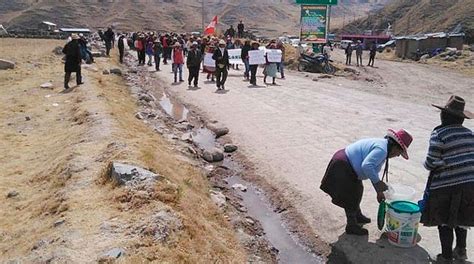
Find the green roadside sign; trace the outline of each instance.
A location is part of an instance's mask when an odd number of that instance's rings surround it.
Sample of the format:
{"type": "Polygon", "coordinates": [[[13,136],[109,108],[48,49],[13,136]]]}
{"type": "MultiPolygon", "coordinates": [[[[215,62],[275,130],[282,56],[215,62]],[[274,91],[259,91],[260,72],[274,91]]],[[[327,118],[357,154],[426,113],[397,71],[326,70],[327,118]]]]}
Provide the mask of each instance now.
{"type": "Polygon", "coordinates": [[[336,5],[338,4],[338,0],[296,0],[296,4],[313,5],[336,5]]]}

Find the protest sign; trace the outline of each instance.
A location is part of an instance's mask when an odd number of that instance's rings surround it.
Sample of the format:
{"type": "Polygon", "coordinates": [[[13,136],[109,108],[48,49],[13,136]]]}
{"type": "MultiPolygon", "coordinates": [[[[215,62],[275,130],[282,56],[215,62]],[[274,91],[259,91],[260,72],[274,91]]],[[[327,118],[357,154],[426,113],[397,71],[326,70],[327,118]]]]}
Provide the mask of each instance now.
{"type": "Polygon", "coordinates": [[[212,59],[213,53],[206,53],[204,57],[204,66],[213,67],[215,67],[215,60],[212,59]]]}
{"type": "Polygon", "coordinates": [[[249,53],[249,65],[254,65],[265,64],[266,62],[264,55],[265,55],[265,51],[263,50],[250,50],[249,53]]]}
{"type": "Polygon", "coordinates": [[[272,62],[279,63],[282,61],[282,51],[278,49],[268,49],[266,55],[267,53],[267,58],[268,62],[272,62]]]}
{"type": "Polygon", "coordinates": [[[232,64],[244,64],[241,58],[241,49],[230,49],[228,50],[229,58],[229,63],[232,64]]]}

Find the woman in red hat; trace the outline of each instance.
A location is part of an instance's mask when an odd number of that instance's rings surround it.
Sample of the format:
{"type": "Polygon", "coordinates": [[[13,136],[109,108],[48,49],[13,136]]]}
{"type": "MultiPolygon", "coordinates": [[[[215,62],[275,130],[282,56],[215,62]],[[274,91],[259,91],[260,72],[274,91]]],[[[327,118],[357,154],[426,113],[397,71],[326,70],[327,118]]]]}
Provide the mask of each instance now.
{"type": "Polygon", "coordinates": [[[468,227],[474,226],[474,134],[472,130],[463,126],[464,120],[474,118],[474,114],[464,110],[465,102],[463,98],[456,96],[451,96],[446,105],[442,106],[433,105],[441,110],[441,124],[434,129],[431,135],[429,148],[426,160],[424,165],[430,172],[423,201],[421,202],[422,212],[421,222],[426,226],[438,226],[442,250],[442,253],[437,256],[438,263],[451,263],[453,258],[461,261],[467,259],[466,249],[467,231],[468,227]],[[452,248],[454,238],[453,231],[456,235],[456,247],[452,248]]]}
{"type": "Polygon", "coordinates": [[[363,187],[362,180],[370,179],[377,193],[377,199],[379,203],[385,199],[383,192],[388,189],[387,185],[379,178],[379,173],[385,163],[384,175],[388,177],[389,159],[395,157],[402,155],[407,160],[408,156],[407,150],[413,139],[407,131],[403,130],[396,131],[389,129],[385,138],[372,138],[360,140],[335,153],[328,166],[320,187],[323,191],[330,195],[332,199],[332,203],[344,209],[346,214],[347,222],[345,230],[347,234],[358,235],[368,235],[367,229],[362,228],[361,225],[370,223],[371,219],[363,215],[360,208],[363,192],[363,187]]]}

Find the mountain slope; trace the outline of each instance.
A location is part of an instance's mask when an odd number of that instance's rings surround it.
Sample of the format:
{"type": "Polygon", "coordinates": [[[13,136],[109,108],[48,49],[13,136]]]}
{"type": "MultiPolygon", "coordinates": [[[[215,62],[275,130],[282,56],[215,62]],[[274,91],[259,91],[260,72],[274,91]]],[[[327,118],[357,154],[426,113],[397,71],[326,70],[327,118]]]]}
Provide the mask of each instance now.
{"type": "Polygon", "coordinates": [[[446,31],[451,31],[459,24],[461,24],[462,30],[466,33],[468,41],[472,42],[474,35],[474,0],[454,0],[450,1],[442,0],[396,0],[389,4],[379,11],[363,19],[358,20],[346,26],[343,30],[347,32],[359,33],[366,29],[383,29],[387,28],[389,23],[393,26],[393,32],[397,35],[402,35],[446,31]]]}
{"type": "MultiPolygon", "coordinates": [[[[0,2],[0,23],[5,25],[9,28],[35,28],[39,22],[46,20],[62,26],[77,26],[95,28],[102,28],[113,24],[118,30],[144,30],[202,31],[202,14],[201,1],[182,0],[59,0],[9,0],[0,2]]],[[[298,32],[300,8],[293,0],[205,0],[205,24],[209,23],[214,15],[218,14],[222,31],[232,23],[235,27],[239,20],[243,20],[248,29],[256,30],[258,33],[272,36],[276,36],[286,32],[294,35],[298,32]]],[[[344,17],[351,18],[357,18],[362,16],[372,9],[381,7],[391,0],[340,0],[338,5],[332,9],[332,24],[336,25],[341,22],[344,17]]]]}

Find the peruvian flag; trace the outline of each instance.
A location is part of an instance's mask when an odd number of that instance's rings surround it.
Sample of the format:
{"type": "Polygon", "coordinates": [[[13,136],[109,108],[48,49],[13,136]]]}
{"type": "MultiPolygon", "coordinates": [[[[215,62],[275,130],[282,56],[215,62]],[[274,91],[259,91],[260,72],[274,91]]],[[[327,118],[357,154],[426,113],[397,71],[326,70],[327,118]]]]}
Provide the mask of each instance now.
{"type": "Polygon", "coordinates": [[[218,22],[217,17],[218,16],[215,16],[207,27],[206,27],[204,31],[204,35],[211,35],[215,33],[215,29],[218,22]]]}

